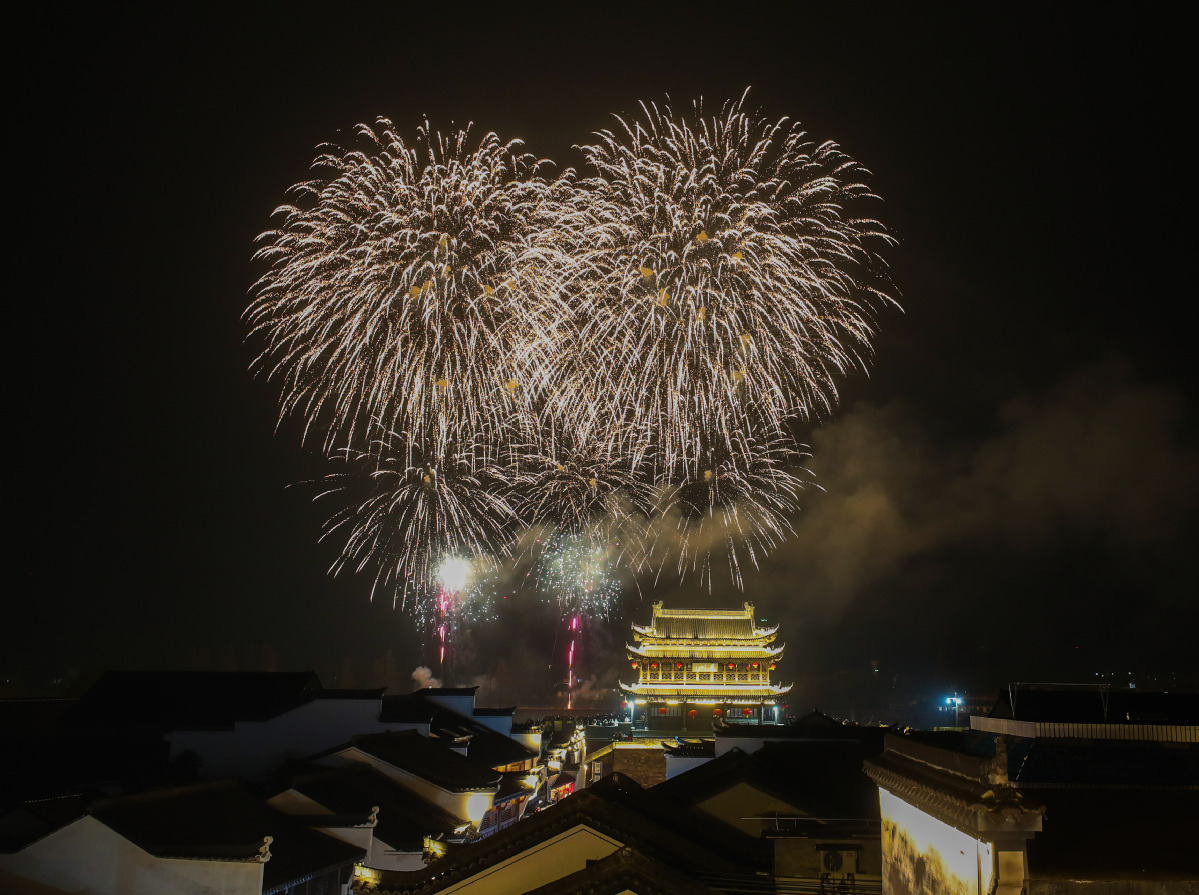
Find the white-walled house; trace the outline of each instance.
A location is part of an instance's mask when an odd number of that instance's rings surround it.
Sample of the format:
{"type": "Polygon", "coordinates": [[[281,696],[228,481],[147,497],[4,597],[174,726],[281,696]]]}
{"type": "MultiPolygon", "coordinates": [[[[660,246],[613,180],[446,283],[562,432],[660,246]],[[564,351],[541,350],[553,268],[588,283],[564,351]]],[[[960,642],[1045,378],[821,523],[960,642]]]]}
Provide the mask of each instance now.
{"type": "Polygon", "coordinates": [[[233,776],[253,779],[268,776],[285,763],[328,749],[356,735],[410,729],[426,734],[436,707],[428,703],[413,702],[390,708],[384,721],[383,688],[354,690],[324,688],[314,672],[160,672],[122,671],[106,673],[78,702],[66,718],[70,728],[79,732],[157,735],[169,744],[169,758],[176,761],[190,754],[198,758],[197,774],[208,781],[233,776]]]}
{"type": "Polygon", "coordinates": [[[89,895],[272,895],[309,880],[321,880],[329,893],[347,891],[355,864],[364,858],[367,850],[309,828],[272,809],[235,782],[204,784],[98,801],[70,812],[35,803],[4,816],[5,850],[0,856],[1,879],[89,895]],[[17,835],[22,828],[31,834],[23,838],[17,835]]]}
{"type": "Polygon", "coordinates": [[[238,857],[193,856],[176,858],[153,855],[93,817],[85,815],[13,854],[0,854],[0,868],[16,881],[29,881],[64,892],[92,895],[155,895],[183,891],[197,895],[260,895],[263,891],[263,867],[269,856],[269,843],[262,843],[262,851],[238,857]]]}
{"type": "Polygon", "coordinates": [[[344,767],[363,763],[421,798],[438,806],[463,822],[479,823],[491,807],[502,780],[502,774],[471,760],[439,741],[411,730],[354,737],[350,742],[314,757],[314,763],[328,767],[344,767]]]}
{"type": "Polygon", "coordinates": [[[358,734],[403,730],[428,731],[428,724],[397,722],[383,724],[379,722],[381,691],[372,694],[354,690],[352,695],[343,695],[336,691],[326,691],[311,700],[265,720],[234,720],[227,730],[176,730],[167,734],[172,759],[190,751],[200,757],[203,775],[209,780],[233,776],[254,778],[269,774],[285,763],[321,751],[358,734]]]}

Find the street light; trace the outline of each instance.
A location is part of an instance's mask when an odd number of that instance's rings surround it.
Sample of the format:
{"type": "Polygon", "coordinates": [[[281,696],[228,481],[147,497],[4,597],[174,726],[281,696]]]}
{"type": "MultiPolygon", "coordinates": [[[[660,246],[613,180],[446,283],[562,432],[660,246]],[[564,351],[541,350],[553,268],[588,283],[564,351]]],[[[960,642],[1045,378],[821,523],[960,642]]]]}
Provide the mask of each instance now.
{"type": "Polygon", "coordinates": [[[959,712],[964,700],[955,694],[955,695],[946,698],[946,704],[952,706],[955,713],[955,721],[954,726],[959,727],[959,712]]]}

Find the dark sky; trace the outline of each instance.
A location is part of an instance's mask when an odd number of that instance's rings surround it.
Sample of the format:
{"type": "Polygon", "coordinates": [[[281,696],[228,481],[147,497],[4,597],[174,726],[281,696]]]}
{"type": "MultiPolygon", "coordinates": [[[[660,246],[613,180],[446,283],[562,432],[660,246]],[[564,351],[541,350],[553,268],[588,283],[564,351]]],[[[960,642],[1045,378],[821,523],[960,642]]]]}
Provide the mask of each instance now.
{"type": "MultiPolygon", "coordinates": [[[[358,685],[389,646],[404,670],[425,662],[408,618],[368,599],[369,580],[325,576],[332,552],[315,544],[322,516],[292,484],[324,470],[287,435],[274,436],[274,390],[251,377],[240,315],[256,276],[252,242],[324,140],[382,114],[411,134],[423,117],[524,139],[533,153],[578,166],[572,146],[642,99],[719,102],[745,91],[767,116],[798,118],[816,139],[833,139],[873,171],[883,219],[901,241],[889,254],[904,311],[882,313],[871,376],[844,381],[841,412],[810,433],[816,481],[792,538],[738,594],[718,581],[713,593],[675,585],[633,591],[609,628],[595,624],[591,673],[610,683],[629,619],[647,620],[651,598],[677,605],[755,601],[790,644],[783,676],[803,682],[814,701],[837,701],[843,681],[871,666],[962,687],[1050,677],[1086,680],[1097,671],[1194,671],[1197,512],[1196,379],[1183,308],[1192,301],[1188,93],[1176,21],[1128,11],[1123,19],[987,3],[912,10],[891,5],[832,12],[814,5],[641,4],[580,6],[388,4],[229,16],[200,8],[157,15],[48,13],[22,36],[29,62],[11,83],[10,196],[18,213],[8,293],[18,409],[9,437],[16,469],[18,545],[6,592],[0,673],[28,684],[66,672],[82,679],[101,667],[260,667],[268,644],[282,668],[316,668],[330,681],[348,666],[358,685]]],[[[473,661],[462,677],[553,662],[554,612],[524,593],[503,620],[473,634],[473,661]]]]}

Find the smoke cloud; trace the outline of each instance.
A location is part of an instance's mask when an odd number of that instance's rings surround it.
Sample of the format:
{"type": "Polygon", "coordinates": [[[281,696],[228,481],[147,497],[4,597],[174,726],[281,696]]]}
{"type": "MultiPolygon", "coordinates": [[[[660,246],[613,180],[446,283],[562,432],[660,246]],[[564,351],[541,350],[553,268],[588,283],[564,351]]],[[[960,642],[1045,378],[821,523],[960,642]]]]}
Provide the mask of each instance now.
{"type": "Polygon", "coordinates": [[[430,668],[426,666],[419,666],[411,672],[411,678],[418,689],[425,688],[441,688],[441,681],[433,676],[430,668]]]}
{"type": "Polygon", "coordinates": [[[778,552],[785,569],[766,570],[792,577],[800,567],[805,588],[815,590],[835,613],[865,587],[897,572],[914,559],[963,546],[993,546],[1019,554],[1040,550],[1067,538],[1097,540],[1117,554],[1169,545],[1177,528],[1199,503],[1199,455],[1180,436],[1187,410],[1184,400],[1169,387],[1136,384],[1126,363],[1113,360],[1076,372],[1042,393],[1021,396],[1000,406],[992,433],[972,441],[950,442],[933,434],[933,426],[904,404],[860,407],[814,434],[812,467],[825,493],[809,492],[808,507],[798,518],[795,540],[778,552]]]}

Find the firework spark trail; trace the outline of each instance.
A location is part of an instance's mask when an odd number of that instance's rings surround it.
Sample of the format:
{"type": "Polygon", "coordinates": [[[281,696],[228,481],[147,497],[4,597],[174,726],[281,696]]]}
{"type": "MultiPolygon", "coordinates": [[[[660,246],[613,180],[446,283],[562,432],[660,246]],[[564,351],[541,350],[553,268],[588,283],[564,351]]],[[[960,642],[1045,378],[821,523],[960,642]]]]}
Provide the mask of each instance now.
{"type": "Polygon", "coordinates": [[[858,179],[866,173],[832,143],[813,145],[797,126],[751,117],[740,102],[726,104],[720,116],[704,120],[697,102],[693,117],[676,117],[670,106],[643,105],[641,118],[620,122],[619,132],[600,131],[597,142],[582,148],[598,176],[582,182],[578,201],[587,211],[569,280],[578,340],[567,348],[584,359],[574,366],[574,392],[606,396],[610,419],[627,419],[659,449],[666,475],[694,475],[712,451],[734,450],[735,433],[752,429],[769,439],[787,436],[787,419],[822,417],[836,404],[835,376],[865,365],[873,306],[891,301],[877,286],[875,244],[890,239],[877,222],[848,213],[872,195],[858,179]]]}
{"type": "Polygon", "coordinates": [[[594,541],[586,536],[555,534],[545,544],[534,560],[531,576],[546,599],[557,603],[565,616],[607,616],[620,592],[620,582],[614,573],[616,565],[610,554],[614,547],[606,543],[594,541]]]}
{"type": "Polygon", "coordinates": [[[577,614],[571,617],[570,625],[571,637],[568,653],[568,696],[567,709],[573,708],[573,694],[575,681],[574,664],[576,642],[580,624],[580,618],[577,614]]]}
{"type": "Polygon", "coordinates": [[[505,466],[471,467],[476,452],[469,445],[461,457],[451,456],[443,465],[406,465],[405,451],[388,449],[385,444],[351,462],[351,470],[327,476],[316,499],[337,504],[338,509],[328,518],[322,538],[340,538],[341,550],[330,571],[334,574],[346,569],[358,572],[374,567],[374,591],[391,591],[394,600],[404,605],[411,594],[420,605],[422,596],[438,589],[437,569],[445,557],[464,556],[486,563],[503,553],[511,539],[516,521],[509,503],[502,496],[509,485],[505,466]]]}
{"type": "Polygon", "coordinates": [[[464,129],[448,139],[423,126],[415,146],[408,146],[385,119],[377,128],[359,127],[365,151],[329,147],[314,164],[329,177],[294,187],[297,204],[278,208],[279,228],[262,235],[257,258],[269,263],[269,272],[258,281],[247,314],[252,337],[266,344],[255,365],[282,388],[280,419],[295,415],[305,420],[304,439],[320,435],[324,450],[363,449],[381,429],[406,433],[418,449],[438,457],[447,453],[455,440],[506,429],[511,419],[527,412],[529,387],[521,377],[526,345],[555,317],[554,291],[538,280],[540,272],[568,260],[555,251],[552,223],[561,217],[562,198],[571,193],[568,180],[540,177],[540,164],[490,133],[471,152],[464,129]]]}
{"type": "Polygon", "coordinates": [[[757,568],[758,556],[767,554],[792,533],[792,519],[799,509],[799,495],[809,483],[802,475],[803,449],[788,438],[757,439],[751,434],[739,433],[732,439],[733,449],[716,452],[708,458],[711,465],[682,480],[660,488],[654,526],[664,553],[657,565],[661,572],[674,555],[680,580],[689,570],[697,574],[700,582],[711,583],[713,559],[721,557],[736,587],[742,587],[745,561],[757,568]]]}
{"type": "Polygon", "coordinates": [[[445,600],[433,571],[447,555],[491,561],[509,554],[524,530],[548,530],[551,545],[535,562],[539,577],[552,580],[556,563],[606,562],[600,587],[567,585],[576,568],[555,584],[573,618],[607,611],[619,589],[611,575],[618,565],[710,573],[712,558],[723,554],[734,579],[787,536],[804,481],[792,423],[825,417],[837,402],[836,376],[866,366],[875,310],[891,303],[877,247],[892,241],[880,224],[856,210],[873,196],[862,182],[866,172],[832,143],[813,144],[796,125],[745,112],[744,97],[710,118],[649,104],[583,148],[594,177],[543,176],[543,164],[489,133],[471,150],[466,130],[444,138],[425,125],[409,146],[386,120],[358,130],[364,149],[326,148],[314,164],[326,177],[294,187],[295,204],[277,209],[278,228],[262,235],[257,257],[268,264],[246,312],[252,338],[262,346],[255,367],[281,389],[280,418],[304,422],[303,439],[344,465],[325,481],[320,498],[338,501],[323,536],[344,539],[332,570],[374,568],[374,585],[425,612],[445,600]]]}

